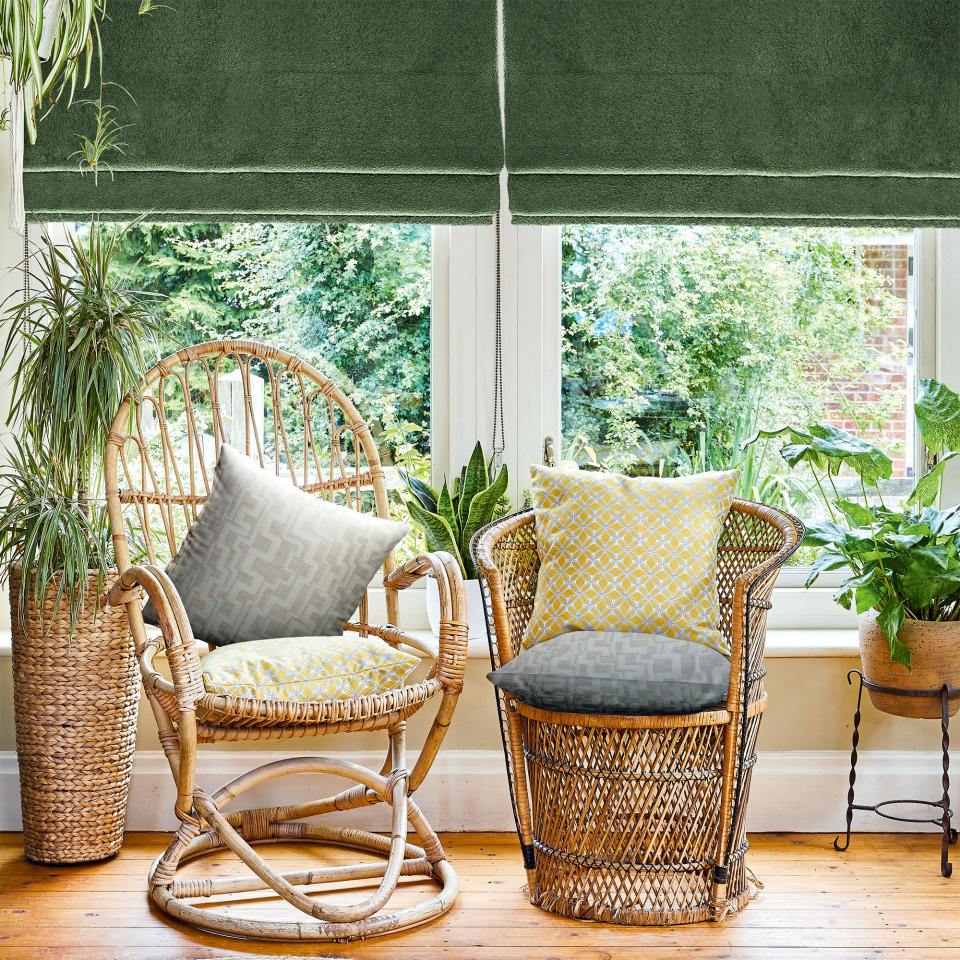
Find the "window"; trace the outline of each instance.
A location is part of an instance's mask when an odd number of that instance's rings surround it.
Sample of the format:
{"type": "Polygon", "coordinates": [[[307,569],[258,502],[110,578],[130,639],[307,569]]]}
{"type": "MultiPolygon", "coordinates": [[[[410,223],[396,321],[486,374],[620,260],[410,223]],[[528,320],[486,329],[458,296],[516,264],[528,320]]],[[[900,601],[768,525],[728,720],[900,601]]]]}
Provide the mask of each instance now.
{"type": "MultiPolygon", "coordinates": [[[[299,355],[336,381],[357,406],[373,432],[385,466],[395,510],[401,511],[399,466],[407,466],[416,476],[430,477],[430,405],[431,242],[429,225],[277,223],[136,223],[125,232],[114,260],[114,269],[127,274],[129,287],[166,294],[164,313],[168,335],[160,345],[161,356],[187,345],[213,339],[249,338],[262,340],[299,355]]],[[[221,402],[229,425],[231,396],[228,373],[221,402]]],[[[263,434],[269,443],[269,424],[263,434]]]]}
{"type": "MultiPolygon", "coordinates": [[[[910,404],[915,389],[913,351],[916,325],[915,242],[913,233],[880,234],[855,229],[648,226],[614,227],[565,227],[562,240],[562,410],[564,457],[587,469],[611,469],[634,475],[674,476],[705,470],[741,467],[739,495],[780,506],[805,518],[822,512],[823,499],[810,474],[790,470],[779,455],[780,440],[765,440],[745,449],[742,445],[760,429],[820,422],[864,434],[893,457],[893,477],[884,488],[884,496],[903,496],[912,487],[917,455],[910,404]]],[[[855,480],[841,476],[837,485],[852,488],[855,480]]]]}

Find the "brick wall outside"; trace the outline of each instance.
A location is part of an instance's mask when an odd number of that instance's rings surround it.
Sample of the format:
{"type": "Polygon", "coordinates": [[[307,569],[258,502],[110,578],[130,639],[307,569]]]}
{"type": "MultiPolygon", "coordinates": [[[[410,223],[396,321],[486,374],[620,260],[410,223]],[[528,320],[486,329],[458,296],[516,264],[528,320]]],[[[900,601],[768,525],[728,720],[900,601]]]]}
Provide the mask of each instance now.
{"type": "MultiPolygon", "coordinates": [[[[861,402],[879,399],[882,392],[897,389],[905,401],[881,434],[867,437],[881,448],[894,460],[893,477],[905,477],[908,428],[906,398],[908,382],[904,348],[908,341],[908,296],[909,258],[912,254],[912,246],[907,244],[875,243],[864,247],[865,264],[888,277],[890,281],[890,291],[898,300],[898,309],[892,322],[888,328],[871,337],[868,342],[874,356],[871,371],[858,381],[846,385],[845,394],[861,402]]],[[[838,403],[828,404],[828,423],[854,433],[860,433],[853,421],[841,414],[838,403]]]]}

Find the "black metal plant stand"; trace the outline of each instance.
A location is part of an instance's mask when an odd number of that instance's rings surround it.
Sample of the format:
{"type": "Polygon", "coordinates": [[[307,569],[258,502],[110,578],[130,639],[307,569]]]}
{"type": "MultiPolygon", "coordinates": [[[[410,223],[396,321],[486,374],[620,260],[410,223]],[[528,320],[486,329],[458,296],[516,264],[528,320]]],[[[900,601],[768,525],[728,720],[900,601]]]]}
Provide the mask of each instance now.
{"type": "Polygon", "coordinates": [[[936,690],[908,690],[884,686],[867,681],[859,670],[853,669],[847,675],[848,683],[852,684],[854,674],[860,679],[852,739],[851,762],[847,800],[845,840],[841,846],[839,835],[834,841],[835,850],[843,851],[849,848],[853,810],[869,811],[888,819],[901,822],[923,824],[928,823],[942,828],[940,873],[946,878],[952,875],[952,863],[948,860],[949,845],[957,842],[958,834],[951,824],[953,812],[950,806],[949,789],[949,701],[960,693],[960,689],[947,684],[936,690]],[[854,790],[858,752],[862,694],[864,688],[876,692],[901,696],[938,697],[941,703],[942,757],[942,797],[939,801],[919,800],[887,800],[872,806],[854,803],[854,790]],[[884,808],[903,804],[926,806],[942,811],[939,816],[927,818],[902,816],[887,812],[884,808]]]}

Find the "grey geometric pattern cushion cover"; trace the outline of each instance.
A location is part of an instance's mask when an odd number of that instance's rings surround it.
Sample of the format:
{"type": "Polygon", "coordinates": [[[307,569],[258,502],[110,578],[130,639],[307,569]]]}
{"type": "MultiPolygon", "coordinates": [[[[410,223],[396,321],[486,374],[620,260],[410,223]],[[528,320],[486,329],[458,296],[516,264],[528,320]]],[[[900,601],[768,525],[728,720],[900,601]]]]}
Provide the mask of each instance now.
{"type": "MultiPolygon", "coordinates": [[[[318,499],[266,470],[225,443],[222,448],[207,501],[166,571],[178,590],[196,637],[214,645],[281,637],[339,635],[384,559],[409,530],[404,524],[385,520],[318,499]]],[[[158,623],[150,603],[143,610],[147,623],[158,623]]]]}
{"type": "Polygon", "coordinates": [[[527,649],[488,676],[492,683],[525,703],[547,710],[630,715],[661,715],[694,713],[725,702],[730,675],[730,662],[723,654],[700,643],[643,633],[577,631],[559,635],[527,649]]]}

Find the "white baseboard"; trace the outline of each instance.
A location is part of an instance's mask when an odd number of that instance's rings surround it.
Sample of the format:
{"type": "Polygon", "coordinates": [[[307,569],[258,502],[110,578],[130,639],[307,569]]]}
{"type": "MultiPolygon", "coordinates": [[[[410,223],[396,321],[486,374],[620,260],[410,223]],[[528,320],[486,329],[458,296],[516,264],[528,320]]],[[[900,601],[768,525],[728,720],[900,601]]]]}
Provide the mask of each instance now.
{"type": "MultiPolygon", "coordinates": [[[[755,768],[748,820],[751,831],[837,832],[844,825],[849,757],[848,751],[779,751],[762,753],[755,768]]],[[[441,751],[430,775],[417,792],[417,800],[434,829],[448,831],[482,830],[511,832],[514,828],[501,752],[486,750],[441,751]]],[[[939,753],[911,751],[875,751],[861,753],[857,773],[857,801],[871,804],[883,799],[910,797],[938,800],[941,795],[939,753]]],[[[139,751],[136,755],[127,816],[128,830],[169,830],[177,823],[172,813],[175,795],[167,763],[161,751],[139,751]]],[[[329,776],[297,775],[252,788],[239,800],[245,807],[289,803],[330,795],[347,783],[329,776]]],[[[307,753],[200,748],[201,782],[211,789],[259,763],[307,753]]],[[[16,753],[0,751],[0,831],[21,829],[16,753]]],[[[384,830],[389,824],[383,808],[374,807],[332,816],[355,825],[384,830]]],[[[865,831],[914,830],[918,828],[857,811],[853,829],[865,831]]],[[[337,755],[378,769],[384,755],[371,752],[345,752],[337,755]]]]}

